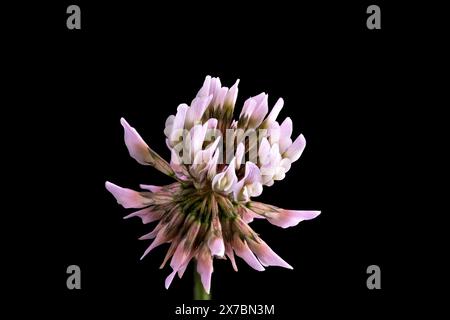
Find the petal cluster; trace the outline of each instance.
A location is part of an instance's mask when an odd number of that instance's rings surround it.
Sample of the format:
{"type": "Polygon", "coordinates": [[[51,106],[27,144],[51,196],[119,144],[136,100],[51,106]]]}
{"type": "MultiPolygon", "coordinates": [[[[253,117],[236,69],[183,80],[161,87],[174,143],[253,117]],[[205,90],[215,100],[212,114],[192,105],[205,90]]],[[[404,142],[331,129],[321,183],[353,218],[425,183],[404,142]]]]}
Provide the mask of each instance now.
{"type": "Polygon", "coordinates": [[[207,76],[203,85],[190,105],[184,104],[179,105],[176,114],[168,117],[164,131],[167,145],[171,152],[171,165],[178,177],[183,180],[193,180],[198,188],[204,188],[208,183],[215,191],[232,195],[236,201],[246,201],[261,194],[263,185],[270,186],[277,180],[283,180],[292,163],[298,160],[304,150],[306,142],[301,133],[293,142],[291,138],[293,129],[292,120],[288,117],[280,124],[277,118],[284,104],[284,100],[280,98],[269,112],[268,95],[264,93],[248,98],[244,103],[238,119],[232,119],[237,97],[239,80],[230,88],[222,86],[219,78],[207,76]]]}

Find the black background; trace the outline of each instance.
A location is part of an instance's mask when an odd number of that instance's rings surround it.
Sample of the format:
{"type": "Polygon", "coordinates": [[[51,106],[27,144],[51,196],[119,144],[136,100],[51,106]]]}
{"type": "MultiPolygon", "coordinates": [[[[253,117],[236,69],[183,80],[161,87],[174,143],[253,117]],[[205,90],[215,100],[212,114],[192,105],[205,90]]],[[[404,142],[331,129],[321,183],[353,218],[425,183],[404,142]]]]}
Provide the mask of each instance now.
{"type": "Polygon", "coordinates": [[[405,178],[408,164],[399,156],[405,151],[403,122],[407,122],[409,114],[404,101],[410,79],[411,62],[403,43],[412,30],[397,20],[403,11],[381,2],[382,30],[367,30],[365,10],[370,3],[350,4],[325,3],[275,4],[260,3],[247,6],[237,3],[158,4],[98,3],[77,0],[82,12],[82,30],[67,30],[65,9],[71,2],[45,6],[45,20],[28,20],[37,26],[31,33],[31,42],[21,58],[20,69],[11,80],[27,90],[16,96],[16,104],[29,106],[25,116],[16,116],[20,127],[29,133],[26,149],[33,155],[31,175],[29,158],[22,159],[23,177],[19,183],[33,184],[32,205],[26,220],[43,241],[27,239],[27,245],[39,249],[27,251],[28,265],[35,266],[37,277],[23,271],[26,283],[31,277],[40,282],[32,299],[39,308],[55,310],[57,305],[73,313],[111,315],[121,311],[153,319],[165,319],[179,303],[192,303],[192,265],[181,280],[176,279],[169,290],[164,290],[164,280],[170,270],[158,268],[166,249],[162,245],[143,260],[138,261],[148,243],[136,239],[150,229],[138,220],[121,220],[127,211],[119,206],[103,187],[106,180],[135,189],[139,183],[160,185],[171,181],[153,168],[141,166],[128,156],[119,119],[125,117],[155,151],[168,158],[163,132],[165,120],[180,103],[190,103],[207,75],[220,77],[224,85],[231,86],[237,78],[241,79],[237,111],[247,97],[266,91],[272,107],[278,97],[284,97],[285,106],[278,119],[292,117],[295,136],[304,133],[307,141],[305,152],[284,180],[265,190],[259,200],[285,208],[322,210],[320,217],[288,229],[281,229],[262,221],[253,222],[252,226],[270,246],[294,267],[293,271],[273,267],[260,274],[239,260],[236,274],[228,261],[215,260],[212,285],[214,303],[264,303],[276,305],[276,318],[289,319],[295,314],[321,315],[330,312],[336,315],[367,317],[388,314],[399,295],[405,295],[408,277],[403,260],[410,249],[405,242],[407,213],[398,191],[405,178]],[[82,272],[82,290],[66,289],[66,267],[72,264],[80,265],[82,272]],[[372,264],[379,265],[382,271],[381,290],[368,290],[366,268],[372,264]]]}

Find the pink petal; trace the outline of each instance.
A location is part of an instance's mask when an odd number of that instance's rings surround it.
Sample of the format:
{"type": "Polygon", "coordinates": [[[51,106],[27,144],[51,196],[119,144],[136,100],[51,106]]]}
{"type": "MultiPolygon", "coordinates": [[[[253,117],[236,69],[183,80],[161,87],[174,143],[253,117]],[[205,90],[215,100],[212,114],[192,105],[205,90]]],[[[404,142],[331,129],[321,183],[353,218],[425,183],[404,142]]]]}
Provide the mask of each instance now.
{"type": "MultiPolygon", "coordinates": [[[[223,107],[227,93],[228,93],[228,88],[226,87],[220,87],[215,93],[213,97],[212,104],[214,108],[214,110],[216,110],[220,107],[223,107]]],[[[220,85],[220,79],[219,81],[219,87],[220,85]]]]}
{"type": "Polygon", "coordinates": [[[164,229],[161,229],[160,232],[157,233],[156,237],[151,244],[145,251],[143,255],[141,256],[140,260],[141,260],[149,253],[155,248],[160,245],[167,242],[167,239],[165,235],[164,229]]]}
{"type": "Polygon", "coordinates": [[[216,256],[223,257],[225,253],[224,241],[223,241],[222,237],[218,237],[214,236],[208,240],[208,246],[211,252],[211,255],[216,256]]]}
{"type": "Polygon", "coordinates": [[[140,237],[139,240],[149,240],[155,238],[160,231],[160,230],[164,230],[162,231],[163,233],[165,229],[165,225],[161,224],[163,223],[161,221],[152,231],[140,237]]]}
{"type": "Polygon", "coordinates": [[[200,97],[209,96],[210,94],[211,76],[207,76],[205,79],[202,87],[197,94],[197,97],[200,97]]]}
{"type": "Polygon", "coordinates": [[[248,211],[246,210],[244,211],[243,212],[243,213],[241,217],[245,223],[249,224],[249,223],[253,222],[253,221],[255,217],[256,216],[252,214],[248,211]]]}
{"type": "Polygon", "coordinates": [[[179,154],[175,149],[176,148],[172,148],[171,151],[171,158],[170,165],[173,169],[175,172],[179,172],[181,170],[180,166],[181,167],[183,162],[179,154]]]}
{"type": "Polygon", "coordinates": [[[263,189],[262,182],[262,181],[260,182],[255,182],[247,186],[246,185],[247,191],[250,197],[257,197],[262,194],[263,189]]]}
{"type": "Polygon", "coordinates": [[[163,261],[159,268],[162,269],[163,269],[168,260],[172,257],[175,251],[178,244],[179,243],[175,240],[173,240],[168,250],[167,251],[163,261]]]}
{"type": "Polygon", "coordinates": [[[182,240],[181,240],[176,249],[171,261],[170,266],[175,270],[177,270],[183,265],[187,258],[189,253],[185,250],[185,246],[186,240],[184,239],[182,240]]]}
{"type": "Polygon", "coordinates": [[[237,182],[237,177],[235,171],[235,158],[233,158],[228,166],[226,170],[218,174],[213,178],[212,185],[214,190],[220,192],[227,194],[233,191],[233,187],[237,182]]]}
{"type": "Polygon", "coordinates": [[[177,109],[177,113],[173,121],[172,132],[170,133],[169,142],[173,145],[172,143],[178,141],[179,139],[183,134],[184,125],[187,111],[190,108],[185,104],[180,104],[177,109]]]}
{"type": "Polygon", "coordinates": [[[258,166],[251,162],[247,161],[246,163],[245,170],[245,177],[246,183],[251,184],[257,182],[261,182],[261,178],[260,171],[258,166]]]}
{"type": "Polygon", "coordinates": [[[245,172],[244,177],[240,181],[236,183],[233,189],[234,194],[234,198],[239,201],[248,201],[250,196],[259,196],[263,189],[258,187],[257,184],[261,184],[262,180],[261,179],[261,174],[259,168],[254,163],[247,161],[245,167],[245,172]],[[251,187],[255,184],[255,188],[251,187]]]}
{"type": "Polygon", "coordinates": [[[172,131],[173,125],[173,124],[175,117],[174,115],[171,115],[166,119],[164,133],[167,138],[169,138],[172,131]]]}
{"type": "Polygon", "coordinates": [[[144,235],[143,234],[140,238],[139,236],[139,240],[150,240],[156,237],[156,236],[158,232],[155,232],[153,231],[148,233],[144,235]]]}
{"type": "Polygon", "coordinates": [[[243,206],[238,208],[238,211],[240,215],[242,220],[246,223],[251,223],[254,219],[255,218],[262,217],[258,215],[249,210],[243,206]]]}
{"type": "Polygon", "coordinates": [[[312,211],[290,210],[281,210],[280,212],[270,213],[267,217],[269,222],[280,227],[285,228],[291,227],[296,225],[300,222],[304,220],[308,220],[312,219],[316,217],[320,214],[320,211],[312,211]]]}
{"type": "Polygon", "coordinates": [[[155,210],[152,208],[145,208],[138,211],[132,213],[124,217],[124,219],[126,219],[137,216],[141,218],[143,224],[147,224],[160,219],[163,212],[155,210]]]}
{"type": "Polygon", "coordinates": [[[281,132],[280,126],[278,122],[275,121],[275,122],[270,125],[272,126],[268,129],[269,139],[271,144],[278,143],[279,143],[281,132]]]}
{"type": "Polygon", "coordinates": [[[239,119],[240,124],[239,125],[240,128],[257,128],[262,122],[268,111],[268,106],[267,102],[268,96],[264,92],[259,95],[248,99],[244,103],[244,105],[240,114],[239,119]]]}
{"type": "Polygon", "coordinates": [[[292,133],[292,120],[288,117],[287,117],[280,126],[280,138],[279,142],[280,152],[281,153],[283,154],[289,147],[292,143],[291,137],[292,133]]]}
{"type": "Polygon", "coordinates": [[[120,121],[124,129],[124,140],[130,155],[133,158],[139,163],[144,165],[148,165],[149,163],[153,162],[151,154],[150,154],[148,145],[144,141],[134,128],[130,126],[124,118],[121,118],[120,121]]]}
{"type": "Polygon", "coordinates": [[[238,79],[235,84],[231,87],[226,95],[225,100],[225,102],[224,102],[226,106],[234,107],[234,105],[235,105],[238,93],[238,85],[240,80],[238,79]]]}
{"type": "Polygon", "coordinates": [[[178,270],[178,275],[180,279],[182,278],[186,270],[190,260],[191,260],[191,257],[189,257],[186,261],[178,270]]]}
{"type": "Polygon", "coordinates": [[[256,102],[253,98],[250,98],[245,101],[241,112],[239,118],[246,118],[244,117],[250,118],[252,115],[256,107],[257,107],[256,102]]]}
{"type": "Polygon", "coordinates": [[[292,121],[290,117],[287,117],[282,123],[280,126],[280,133],[282,137],[290,137],[292,134],[293,129],[293,125],[292,121]]]}
{"type": "Polygon", "coordinates": [[[276,121],[276,119],[282,108],[284,104],[284,100],[281,98],[279,98],[267,117],[263,122],[260,127],[264,129],[266,129],[271,128],[272,124],[276,121]]]}
{"type": "Polygon", "coordinates": [[[158,192],[164,188],[160,186],[150,185],[140,184],[140,188],[153,192],[153,193],[158,192]]]}
{"type": "Polygon", "coordinates": [[[270,112],[267,118],[267,120],[270,128],[270,124],[275,121],[284,105],[284,100],[281,98],[279,98],[274,106],[270,112]]]}
{"type": "Polygon", "coordinates": [[[234,253],[232,248],[231,245],[227,244],[226,245],[226,250],[225,251],[228,258],[230,259],[233,268],[237,273],[238,269],[235,260],[234,253]]]}
{"type": "Polygon", "coordinates": [[[173,270],[171,274],[166,278],[165,283],[165,287],[167,290],[170,286],[175,276],[177,271],[175,270],[173,270]]]}
{"type": "Polygon", "coordinates": [[[235,238],[233,242],[233,248],[236,253],[236,255],[240,257],[250,266],[254,269],[258,271],[263,271],[265,270],[253,253],[249,248],[246,242],[239,239],[236,235],[235,238]]]}
{"type": "Polygon", "coordinates": [[[253,97],[252,97],[256,102],[258,106],[265,100],[267,100],[268,96],[265,92],[263,92],[259,94],[253,97]]]}
{"type": "Polygon", "coordinates": [[[306,145],[306,141],[303,135],[301,133],[297,138],[292,144],[286,151],[283,155],[283,156],[288,158],[293,162],[297,161],[300,157],[306,145]]]}
{"type": "Polygon", "coordinates": [[[151,205],[151,199],[144,197],[138,192],[127,188],[123,188],[114,184],[110,182],[106,181],[105,184],[106,189],[114,196],[118,203],[122,205],[125,208],[142,208],[151,205]]]}
{"type": "Polygon", "coordinates": [[[197,271],[200,275],[203,286],[205,290],[208,294],[210,293],[211,277],[213,270],[213,264],[211,255],[205,250],[205,252],[200,254],[199,255],[197,263],[197,271]]]}
{"type": "MultiPolygon", "coordinates": [[[[209,118],[204,124],[208,130],[211,130],[210,132],[216,132],[220,133],[220,130],[216,131],[215,131],[212,129],[216,129],[218,124],[218,120],[214,118],[209,118]]],[[[208,134],[208,131],[207,132],[208,134]]]]}
{"type": "MultiPolygon", "coordinates": [[[[245,181],[245,177],[244,177],[239,181],[237,182],[233,188],[233,192],[234,198],[235,200],[240,201],[244,200],[244,195],[242,195],[242,193],[244,186],[245,181]]],[[[248,200],[247,198],[246,200],[248,200]]]]}
{"type": "Polygon", "coordinates": [[[196,124],[190,131],[190,133],[188,136],[188,140],[185,142],[190,143],[190,152],[191,158],[188,160],[192,160],[189,162],[183,162],[185,163],[192,164],[195,157],[197,153],[201,150],[202,150],[202,146],[204,142],[207,127],[200,124],[196,124]]]}
{"type": "Polygon", "coordinates": [[[265,136],[261,141],[260,145],[259,146],[258,154],[259,158],[259,162],[261,162],[261,164],[265,164],[269,161],[270,151],[271,149],[270,144],[265,136]]]}
{"type": "MultiPolygon", "coordinates": [[[[187,254],[191,252],[192,245],[195,241],[201,227],[201,223],[198,221],[194,221],[190,226],[186,234],[185,234],[184,238],[189,245],[183,250],[186,251],[186,255],[187,254]]],[[[183,261],[180,263],[182,264],[185,262],[183,261]]],[[[181,215],[183,218],[184,219],[183,215],[181,215]]]]}
{"type": "Polygon", "coordinates": [[[249,246],[256,255],[263,266],[278,266],[290,269],[294,269],[280,257],[261,239],[259,243],[252,241],[249,242],[249,246]]]}
{"type": "Polygon", "coordinates": [[[199,123],[207,107],[211,101],[212,97],[212,95],[208,96],[195,98],[191,103],[191,107],[187,110],[186,114],[184,127],[189,130],[191,128],[196,124],[199,123]]]}
{"type": "Polygon", "coordinates": [[[245,159],[244,157],[245,153],[245,147],[243,143],[242,142],[237,146],[235,158],[236,158],[236,168],[238,168],[238,170],[245,159]]]}
{"type": "Polygon", "coordinates": [[[251,117],[251,120],[249,124],[249,127],[253,128],[257,128],[263,121],[265,116],[267,115],[268,109],[268,95],[264,93],[261,93],[261,94],[255,97],[254,98],[257,104],[255,108],[251,117]]]}
{"type": "Polygon", "coordinates": [[[214,154],[210,161],[209,159],[208,166],[208,171],[207,175],[210,180],[212,180],[216,175],[217,164],[219,159],[220,151],[218,148],[214,153],[214,154]]]}
{"type": "MultiPolygon", "coordinates": [[[[207,86],[208,90],[208,91],[204,90],[204,95],[213,95],[214,99],[218,95],[221,88],[221,83],[219,78],[213,77],[212,78],[210,77],[209,81],[209,85],[207,86]]],[[[212,100],[211,105],[214,105],[215,101],[213,101],[212,100]]],[[[207,79],[205,79],[205,84],[207,83],[207,79]]],[[[204,84],[204,86],[206,90],[206,86],[204,84]]]]}
{"type": "Polygon", "coordinates": [[[281,160],[280,165],[280,166],[284,168],[285,172],[288,172],[290,170],[291,166],[291,160],[289,158],[285,158],[281,160]]]}

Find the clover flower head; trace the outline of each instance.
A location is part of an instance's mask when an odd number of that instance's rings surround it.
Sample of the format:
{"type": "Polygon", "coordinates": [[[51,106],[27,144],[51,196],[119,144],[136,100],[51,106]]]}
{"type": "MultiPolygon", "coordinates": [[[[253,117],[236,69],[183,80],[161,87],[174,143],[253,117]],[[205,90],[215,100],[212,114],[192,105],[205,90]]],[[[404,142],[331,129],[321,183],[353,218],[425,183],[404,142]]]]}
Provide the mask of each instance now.
{"type": "Polygon", "coordinates": [[[136,191],[106,182],[106,188],[124,208],[141,209],[124,217],[140,217],[144,224],[158,221],[154,229],[140,238],[144,240],[153,239],[141,259],[157,246],[166,243],[170,245],[161,268],[170,260],[171,272],[166,279],[165,286],[169,287],[176,274],[181,278],[191,260],[196,260],[203,287],[209,294],[214,258],[229,259],[237,272],[236,255],[241,258],[252,268],[261,272],[268,266],[292,267],[274,252],[248,225],[256,218],[265,219],[272,224],[284,228],[295,226],[301,221],[316,218],[321,211],[284,210],[275,206],[251,200],[262,193],[264,186],[272,186],[274,182],[283,179],[293,163],[299,159],[307,143],[301,134],[293,141],[291,137],[293,130],[292,120],[288,117],[281,124],[276,120],[285,102],[280,98],[269,112],[268,95],[264,93],[249,98],[244,103],[238,119],[233,119],[238,90],[239,79],[231,88],[223,87],[219,79],[208,76],[190,105],[180,104],[175,115],[170,115],[166,120],[164,132],[171,159],[169,163],[149,147],[133,127],[124,119],[120,121],[124,129],[124,140],[130,155],[140,164],[152,166],[174,179],[174,183],[164,186],[140,185],[142,191],[136,191]]]}

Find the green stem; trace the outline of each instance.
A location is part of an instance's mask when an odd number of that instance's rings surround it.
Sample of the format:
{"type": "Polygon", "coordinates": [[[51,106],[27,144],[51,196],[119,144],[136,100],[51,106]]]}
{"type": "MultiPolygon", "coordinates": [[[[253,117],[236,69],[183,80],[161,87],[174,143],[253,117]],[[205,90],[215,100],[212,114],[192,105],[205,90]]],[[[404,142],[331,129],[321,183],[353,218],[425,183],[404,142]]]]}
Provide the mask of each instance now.
{"type": "Polygon", "coordinates": [[[211,300],[211,294],[206,293],[206,292],[203,287],[201,280],[200,275],[197,271],[195,267],[194,270],[194,300],[211,300]]]}

